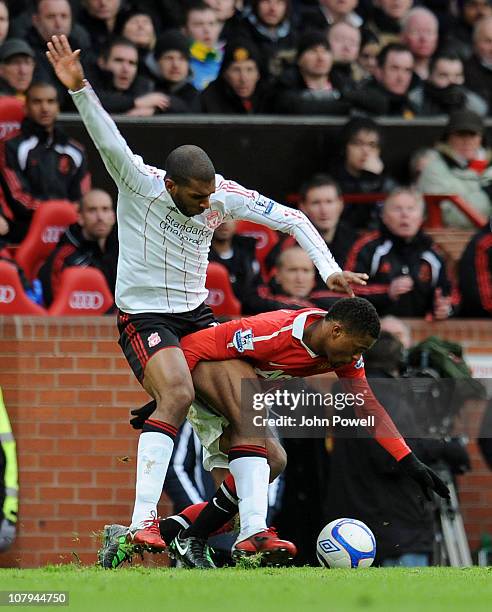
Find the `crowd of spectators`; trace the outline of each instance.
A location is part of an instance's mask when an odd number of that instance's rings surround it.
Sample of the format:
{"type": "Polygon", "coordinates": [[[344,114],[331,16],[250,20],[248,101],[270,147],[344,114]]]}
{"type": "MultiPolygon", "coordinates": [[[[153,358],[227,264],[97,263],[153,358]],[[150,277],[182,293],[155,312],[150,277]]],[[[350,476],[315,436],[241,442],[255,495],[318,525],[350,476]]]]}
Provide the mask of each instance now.
{"type": "MultiPolygon", "coordinates": [[[[393,0],[253,0],[241,2],[233,0],[38,0],[19,2],[0,1],[0,99],[21,100],[25,115],[19,129],[0,141],[0,246],[20,244],[27,234],[34,213],[45,201],[62,200],[79,207],[79,222],[68,229],[42,271],[45,306],[51,302],[57,276],[66,265],[94,265],[100,268],[113,289],[117,248],[114,218],[107,228],[109,195],[92,187],[85,148],[65,134],[56,121],[61,111],[74,111],[70,97],[57,80],[45,54],[46,43],[53,34],[65,34],[80,53],[88,77],[108,112],[144,117],[164,113],[345,115],[338,154],[330,164],[300,187],[298,205],[314,223],[341,266],[369,274],[368,288],[359,290],[384,314],[446,318],[455,314],[492,313],[490,226],[483,228],[462,256],[468,264],[452,267],[423,228],[426,209],[421,194],[452,194],[462,197],[483,222],[491,216],[492,153],[486,146],[484,119],[488,116],[492,77],[492,1],[465,0],[457,5],[393,0]],[[411,187],[402,189],[383,163],[384,133],[374,118],[391,115],[405,119],[445,114],[449,118],[440,140],[433,148],[415,151],[410,162],[411,187]],[[347,194],[366,194],[365,205],[343,201],[347,194]],[[89,203],[97,227],[95,235],[87,218],[89,203]]],[[[287,306],[329,306],[334,298],[292,238],[281,236],[260,265],[256,258],[254,238],[237,234],[234,222],[216,229],[210,259],[227,267],[233,289],[245,315],[287,306]]],[[[477,225],[446,199],[441,204],[443,222],[446,227],[470,230],[477,225]]]]}
{"type": "Polygon", "coordinates": [[[0,94],[24,95],[32,79],[50,82],[57,88],[62,111],[74,110],[70,99],[57,81],[45,55],[46,43],[53,34],[66,34],[73,48],[80,48],[85,69],[104,105],[111,112],[147,116],[155,114],[196,112],[227,114],[273,113],[339,115],[391,115],[406,118],[437,115],[463,109],[473,110],[482,116],[487,115],[492,91],[492,4],[487,0],[465,0],[445,3],[380,0],[199,0],[27,0],[23,2],[0,0],[0,44],[5,43],[0,52],[0,94]]]}

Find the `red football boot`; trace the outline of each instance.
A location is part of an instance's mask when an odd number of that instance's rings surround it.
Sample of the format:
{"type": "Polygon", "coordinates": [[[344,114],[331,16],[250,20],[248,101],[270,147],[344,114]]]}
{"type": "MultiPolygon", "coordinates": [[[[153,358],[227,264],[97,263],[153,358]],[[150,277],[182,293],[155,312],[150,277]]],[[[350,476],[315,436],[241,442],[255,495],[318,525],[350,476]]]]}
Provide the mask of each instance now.
{"type": "Polygon", "coordinates": [[[232,549],[232,558],[236,561],[244,557],[252,556],[258,553],[262,553],[262,559],[266,565],[285,565],[291,562],[297,553],[297,549],[295,545],[288,541],[279,539],[275,529],[270,528],[253,535],[246,539],[235,543],[232,549]]]}
{"type": "Polygon", "coordinates": [[[144,527],[132,533],[131,543],[134,545],[140,545],[142,548],[151,552],[163,552],[166,550],[167,546],[160,533],[159,525],[160,517],[154,517],[144,521],[144,527]]]}

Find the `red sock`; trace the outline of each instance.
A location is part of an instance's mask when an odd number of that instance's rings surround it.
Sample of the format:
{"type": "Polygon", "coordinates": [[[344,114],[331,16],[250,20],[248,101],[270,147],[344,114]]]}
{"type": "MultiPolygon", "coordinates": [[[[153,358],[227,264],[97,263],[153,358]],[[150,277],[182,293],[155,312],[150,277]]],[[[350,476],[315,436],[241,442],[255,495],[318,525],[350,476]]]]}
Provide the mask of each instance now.
{"type": "Polygon", "coordinates": [[[227,488],[231,494],[236,495],[236,488],[234,478],[230,472],[226,477],[223,483],[227,488]]]}
{"type": "Polygon", "coordinates": [[[190,524],[193,524],[201,512],[208,504],[208,502],[202,502],[200,503],[194,504],[187,507],[179,513],[179,516],[185,517],[190,524]]]}

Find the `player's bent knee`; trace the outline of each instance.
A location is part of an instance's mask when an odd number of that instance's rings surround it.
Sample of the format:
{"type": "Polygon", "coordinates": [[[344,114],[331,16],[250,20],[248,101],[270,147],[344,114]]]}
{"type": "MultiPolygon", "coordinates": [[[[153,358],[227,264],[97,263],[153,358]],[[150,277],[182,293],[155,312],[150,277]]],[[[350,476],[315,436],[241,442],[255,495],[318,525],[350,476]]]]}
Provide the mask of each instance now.
{"type": "Polygon", "coordinates": [[[171,415],[177,418],[179,424],[186,416],[187,412],[195,397],[193,385],[186,379],[180,379],[176,378],[173,382],[166,381],[166,384],[154,384],[144,380],[144,386],[148,393],[156,400],[157,406],[152,418],[160,420],[166,420],[171,415]]]}
{"type": "Polygon", "coordinates": [[[187,411],[191,404],[194,400],[195,396],[193,387],[185,384],[179,384],[179,383],[169,389],[160,389],[155,392],[158,397],[154,396],[157,402],[157,411],[162,408],[165,408],[169,406],[186,411],[187,411]]]}

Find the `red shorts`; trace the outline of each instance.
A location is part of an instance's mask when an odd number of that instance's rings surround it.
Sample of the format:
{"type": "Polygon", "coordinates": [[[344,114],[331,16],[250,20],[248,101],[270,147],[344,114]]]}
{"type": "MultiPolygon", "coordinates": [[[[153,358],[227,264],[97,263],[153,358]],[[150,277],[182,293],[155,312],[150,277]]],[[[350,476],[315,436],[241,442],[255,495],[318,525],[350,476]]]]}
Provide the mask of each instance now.
{"type": "Polygon", "coordinates": [[[237,356],[233,348],[227,348],[228,338],[232,328],[237,330],[238,326],[238,321],[231,321],[215,327],[210,327],[188,335],[182,338],[180,343],[191,372],[194,369],[199,361],[221,361],[233,358],[237,356]]]}

